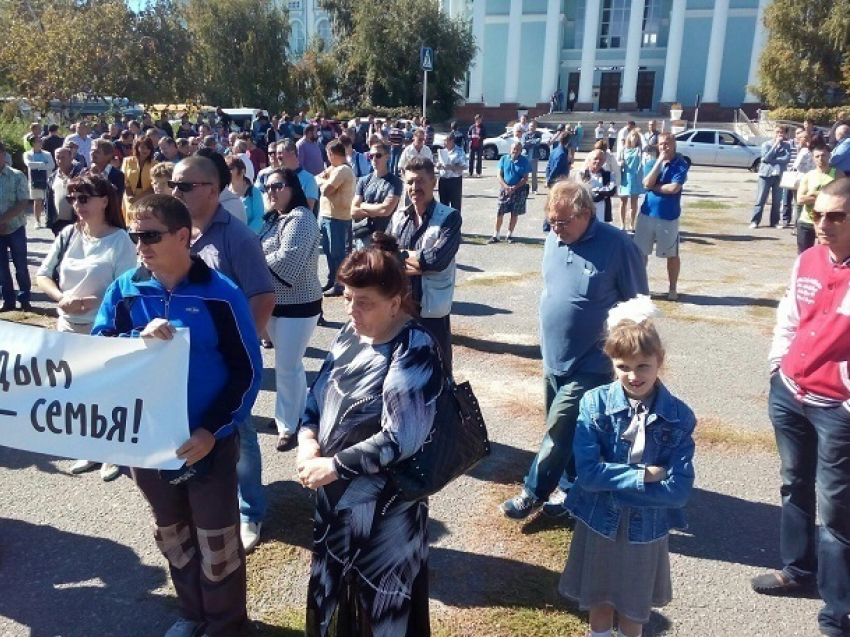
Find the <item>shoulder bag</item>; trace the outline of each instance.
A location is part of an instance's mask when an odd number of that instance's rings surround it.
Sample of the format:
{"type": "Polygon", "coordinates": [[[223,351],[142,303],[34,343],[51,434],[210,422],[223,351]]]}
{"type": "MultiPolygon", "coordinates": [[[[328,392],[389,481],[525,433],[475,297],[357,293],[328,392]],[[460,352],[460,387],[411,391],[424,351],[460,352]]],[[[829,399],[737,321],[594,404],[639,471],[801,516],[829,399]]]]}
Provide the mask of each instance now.
{"type": "Polygon", "coordinates": [[[54,267],[51,278],[58,287],[60,279],[60,265],[67,251],[73,236],[75,229],[75,225],[71,224],[67,229],[63,229],[59,234],[58,238],[59,244],[59,248],[57,254],[57,261],[54,267]]]}
{"type": "Polygon", "coordinates": [[[423,446],[410,457],[388,468],[391,478],[404,500],[419,500],[440,491],[452,481],[470,470],[490,454],[490,444],[485,424],[478,401],[468,381],[458,385],[444,363],[439,347],[435,345],[446,380],[437,401],[433,427],[423,446]]]}

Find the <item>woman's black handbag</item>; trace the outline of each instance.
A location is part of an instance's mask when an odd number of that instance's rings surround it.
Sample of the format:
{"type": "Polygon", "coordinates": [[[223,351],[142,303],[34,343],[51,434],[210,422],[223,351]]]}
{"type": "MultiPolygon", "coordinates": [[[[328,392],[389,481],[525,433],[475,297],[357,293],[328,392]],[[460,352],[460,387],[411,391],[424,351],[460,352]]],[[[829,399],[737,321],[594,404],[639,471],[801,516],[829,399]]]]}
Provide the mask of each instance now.
{"type": "Polygon", "coordinates": [[[392,479],[404,500],[418,500],[438,492],[456,478],[470,470],[490,453],[490,445],[486,428],[479,404],[469,382],[456,383],[440,357],[447,382],[437,400],[436,411],[433,428],[421,449],[405,460],[388,468],[392,479]]]}

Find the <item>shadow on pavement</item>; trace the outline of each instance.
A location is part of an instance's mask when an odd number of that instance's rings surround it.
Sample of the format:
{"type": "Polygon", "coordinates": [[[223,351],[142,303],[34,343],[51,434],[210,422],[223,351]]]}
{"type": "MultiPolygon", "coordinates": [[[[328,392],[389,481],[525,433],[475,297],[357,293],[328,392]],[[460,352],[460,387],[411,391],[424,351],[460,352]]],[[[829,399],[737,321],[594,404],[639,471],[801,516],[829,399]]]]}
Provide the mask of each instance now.
{"type": "MultiPolygon", "coordinates": [[[[483,460],[467,474],[476,479],[490,482],[495,484],[512,485],[519,485],[528,470],[536,453],[501,443],[491,441],[491,455],[483,460]]],[[[518,492],[521,487],[517,487],[518,492]]]]}
{"type": "Polygon", "coordinates": [[[113,541],[67,532],[45,525],[38,525],[18,520],[0,519],[0,615],[27,627],[32,637],[76,637],[162,634],[173,621],[176,614],[171,599],[152,595],[166,580],[164,569],[141,564],[134,550],[113,541]]]}
{"type": "Polygon", "coordinates": [[[42,471],[49,474],[55,474],[60,472],[53,463],[57,460],[62,460],[62,458],[0,446],[0,467],[15,470],[25,469],[33,466],[42,471]]]}
{"type": "MultiPolygon", "coordinates": [[[[679,303],[703,306],[749,307],[753,306],[771,308],[776,308],[779,303],[779,299],[767,298],[760,298],[733,296],[713,296],[685,293],[681,293],[679,299],[679,303]]],[[[658,298],[666,298],[665,294],[658,298]]]]}
{"type": "Polygon", "coordinates": [[[674,533],[670,535],[670,552],[702,559],[721,561],[771,569],[780,568],[779,543],[780,507],[746,500],[732,496],[695,488],[686,509],[689,527],[685,533],[674,533]]]}
{"type": "Polygon", "coordinates": [[[730,242],[774,241],[779,241],[779,238],[774,236],[735,235],[723,234],[698,233],[683,231],[679,233],[682,240],[703,245],[714,245],[713,241],[730,242]]]}
{"type": "Polygon", "coordinates": [[[493,307],[489,305],[474,302],[462,301],[455,301],[452,305],[451,313],[454,315],[465,316],[491,316],[498,315],[513,314],[513,311],[506,309],[493,307]]]}
{"type": "Polygon", "coordinates": [[[539,345],[526,345],[502,342],[495,340],[486,340],[463,334],[456,333],[452,335],[452,342],[454,346],[463,347],[486,353],[503,354],[508,354],[524,358],[535,360],[542,360],[539,345]]]}

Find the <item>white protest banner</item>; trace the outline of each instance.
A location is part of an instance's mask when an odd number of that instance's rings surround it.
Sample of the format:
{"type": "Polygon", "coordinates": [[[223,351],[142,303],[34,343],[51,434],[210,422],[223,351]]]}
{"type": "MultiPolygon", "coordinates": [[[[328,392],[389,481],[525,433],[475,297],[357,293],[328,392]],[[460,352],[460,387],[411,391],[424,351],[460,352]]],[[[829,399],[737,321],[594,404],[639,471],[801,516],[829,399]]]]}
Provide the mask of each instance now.
{"type": "Polygon", "coordinates": [[[154,339],[91,337],[0,321],[0,445],[34,452],[133,467],[175,469],[183,465],[174,452],[189,438],[187,408],[187,386],[189,351],[189,332],[183,328],[170,342],[154,339]]]}

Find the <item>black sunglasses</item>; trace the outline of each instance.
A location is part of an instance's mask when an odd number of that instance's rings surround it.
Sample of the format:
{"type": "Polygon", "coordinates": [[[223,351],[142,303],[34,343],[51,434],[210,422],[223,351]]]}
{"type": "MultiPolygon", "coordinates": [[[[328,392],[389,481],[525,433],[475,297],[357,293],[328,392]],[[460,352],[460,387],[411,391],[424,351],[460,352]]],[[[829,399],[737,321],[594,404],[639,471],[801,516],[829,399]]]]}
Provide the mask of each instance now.
{"type": "Polygon", "coordinates": [[[211,185],[211,182],[180,182],[169,180],[167,183],[168,187],[173,190],[175,188],[182,192],[187,193],[192,191],[195,187],[205,185],[211,185]]]}
{"type": "Polygon", "coordinates": [[[66,196],[66,200],[72,205],[76,202],[84,206],[91,198],[105,196],[105,195],[76,194],[75,194],[70,194],[66,196]]]}
{"type": "Polygon", "coordinates": [[[173,233],[170,231],[163,231],[149,230],[147,231],[128,232],[129,237],[133,243],[137,245],[140,241],[145,245],[153,245],[161,242],[164,235],[173,233]]]}
{"type": "Polygon", "coordinates": [[[847,217],[847,212],[843,211],[832,211],[824,212],[812,211],[811,215],[814,222],[819,223],[823,217],[831,223],[836,224],[843,223],[847,217]]]}
{"type": "Polygon", "coordinates": [[[270,191],[274,191],[274,192],[282,190],[288,186],[283,182],[275,182],[266,184],[266,188],[270,191]]]}
{"type": "Polygon", "coordinates": [[[379,159],[385,156],[383,153],[367,153],[367,157],[369,160],[374,159],[379,159]]]}

